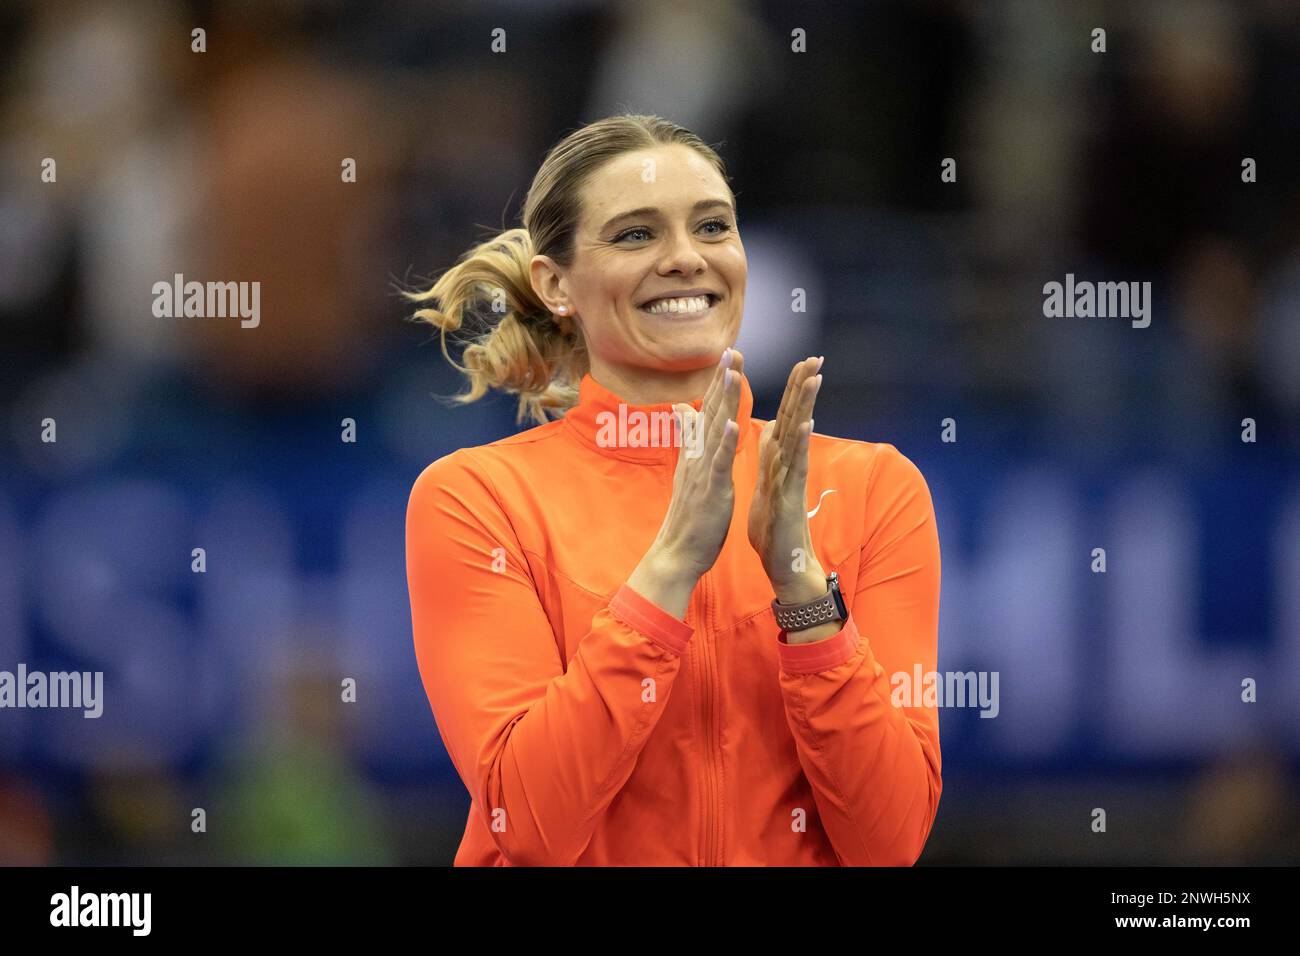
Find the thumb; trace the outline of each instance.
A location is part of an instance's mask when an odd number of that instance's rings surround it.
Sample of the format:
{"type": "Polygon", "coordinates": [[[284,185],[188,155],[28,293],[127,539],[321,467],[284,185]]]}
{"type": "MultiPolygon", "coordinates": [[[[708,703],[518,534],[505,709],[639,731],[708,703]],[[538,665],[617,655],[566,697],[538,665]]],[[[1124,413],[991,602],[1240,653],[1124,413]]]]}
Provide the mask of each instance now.
{"type": "Polygon", "coordinates": [[[689,403],[673,403],[672,408],[677,424],[676,444],[679,449],[678,466],[682,465],[683,459],[698,457],[698,446],[701,438],[699,413],[689,403]]]}
{"type": "Polygon", "coordinates": [[[774,447],[770,441],[776,424],[775,420],[769,420],[762,428],[759,441],[759,466],[757,470],[756,491],[761,493],[765,490],[768,483],[774,451],[774,447]]]}

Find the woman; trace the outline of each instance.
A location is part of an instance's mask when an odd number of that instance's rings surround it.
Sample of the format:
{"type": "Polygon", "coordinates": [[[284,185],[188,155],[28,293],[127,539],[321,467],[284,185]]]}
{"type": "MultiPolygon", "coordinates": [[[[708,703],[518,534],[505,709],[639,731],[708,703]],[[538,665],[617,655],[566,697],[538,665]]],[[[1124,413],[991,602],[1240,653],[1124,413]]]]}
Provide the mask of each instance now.
{"type": "Polygon", "coordinates": [[[890,674],[936,669],[940,555],[932,502],[923,476],[894,446],[812,434],[812,414],[823,362],[814,356],[794,364],[774,420],[755,420],[741,354],[733,348],[742,319],[747,264],[723,162],[699,137],[658,117],[626,115],[591,123],[568,136],[549,153],[526,195],[524,225],[473,249],[423,294],[415,316],[441,329],[443,347],[477,304],[489,321],[462,353],[471,402],[493,387],[513,393],[538,427],[436,460],[415,480],[406,517],[408,581],[420,673],[444,744],[473,801],[455,865],[912,865],[925,845],[942,791],[937,709],[891,700],[890,674]]]}

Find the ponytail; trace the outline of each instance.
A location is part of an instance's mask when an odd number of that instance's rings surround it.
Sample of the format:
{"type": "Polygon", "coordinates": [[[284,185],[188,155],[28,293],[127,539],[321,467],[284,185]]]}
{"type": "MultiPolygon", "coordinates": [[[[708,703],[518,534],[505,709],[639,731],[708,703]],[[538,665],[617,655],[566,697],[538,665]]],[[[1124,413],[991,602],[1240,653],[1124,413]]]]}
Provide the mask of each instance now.
{"type": "Polygon", "coordinates": [[[570,321],[562,329],[533,290],[528,269],[534,253],[530,235],[525,228],[514,228],[469,250],[425,292],[403,293],[413,303],[432,303],[416,311],[411,317],[439,328],[443,355],[469,379],[469,390],[452,398],[461,405],[476,401],[494,388],[518,395],[517,420],[542,424],[577,403],[578,384],[587,370],[586,351],[577,326],[570,321]],[[458,365],[447,350],[449,332],[467,342],[458,365]],[[488,327],[481,331],[466,330],[466,319],[476,312],[488,327]]]}

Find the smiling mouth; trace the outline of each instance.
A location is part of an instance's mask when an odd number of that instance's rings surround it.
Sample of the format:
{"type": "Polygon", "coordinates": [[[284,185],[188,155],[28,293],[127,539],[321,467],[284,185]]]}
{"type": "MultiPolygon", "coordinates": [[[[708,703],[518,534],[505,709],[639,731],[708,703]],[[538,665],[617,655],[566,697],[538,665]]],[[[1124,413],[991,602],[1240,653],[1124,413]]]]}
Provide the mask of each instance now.
{"type": "Polygon", "coordinates": [[[651,315],[687,318],[695,318],[710,314],[721,298],[711,293],[698,296],[673,298],[660,298],[638,307],[638,310],[651,315]]]}

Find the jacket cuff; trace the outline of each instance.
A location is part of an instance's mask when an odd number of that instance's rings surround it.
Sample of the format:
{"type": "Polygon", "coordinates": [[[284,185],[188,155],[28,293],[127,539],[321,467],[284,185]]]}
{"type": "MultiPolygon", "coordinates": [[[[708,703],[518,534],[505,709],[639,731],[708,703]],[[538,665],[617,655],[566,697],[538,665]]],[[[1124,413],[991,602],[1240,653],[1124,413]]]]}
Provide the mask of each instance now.
{"type": "Polygon", "coordinates": [[[658,606],[624,583],[611,599],[609,607],[614,616],[634,630],[650,638],[672,653],[679,656],[685,653],[694,629],[658,606]]]}
{"type": "Polygon", "coordinates": [[[785,642],[786,630],[780,630],[777,641],[778,656],[781,669],[789,674],[809,674],[835,667],[848,661],[858,652],[859,632],[850,612],[839,632],[822,640],[792,645],[785,642]]]}

